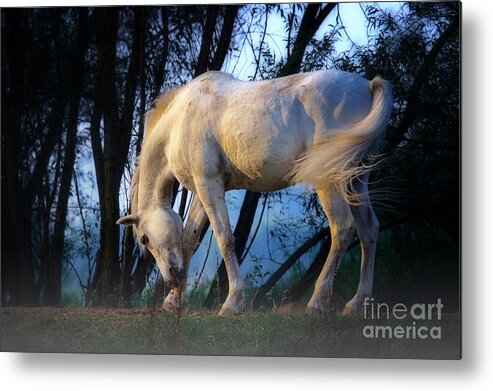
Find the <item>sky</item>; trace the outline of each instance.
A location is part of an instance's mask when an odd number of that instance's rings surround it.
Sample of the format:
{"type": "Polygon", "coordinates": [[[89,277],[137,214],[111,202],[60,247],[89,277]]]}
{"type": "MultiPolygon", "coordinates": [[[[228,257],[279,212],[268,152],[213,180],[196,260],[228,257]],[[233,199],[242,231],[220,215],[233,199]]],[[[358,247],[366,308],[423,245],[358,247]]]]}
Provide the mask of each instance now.
{"type": "MultiPolygon", "coordinates": [[[[363,45],[368,43],[368,39],[366,29],[366,18],[363,10],[364,4],[373,4],[371,3],[340,3],[328,16],[317,31],[314,38],[321,39],[328,32],[332,31],[332,25],[341,24],[345,27],[346,33],[342,32],[343,36],[335,42],[334,48],[337,54],[351,49],[352,45],[363,45]]],[[[274,53],[277,59],[286,56],[286,46],[285,42],[286,34],[284,19],[274,10],[269,13],[267,33],[265,37],[265,43],[274,53]]],[[[239,45],[242,49],[238,60],[229,58],[222,70],[233,74],[238,79],[248,80],[254,72],[255,67],[253,63],[254,57],[251,48],[248,43],[239,45]]],[[[397,12],[402,6],[403,2],[387,2],[385,3],[379,3],[384,10],[393,13],[397,12]]],[[[260,26],[257,30],[253,30],[254,47],[258,47],[262,34],[263,26],[260,26]]],[[[285,11],[290,11],[291,4],[283,4],[285,11]]],[[[249,26],[243,26],[243,30],[247,30],[249,26]]]]}

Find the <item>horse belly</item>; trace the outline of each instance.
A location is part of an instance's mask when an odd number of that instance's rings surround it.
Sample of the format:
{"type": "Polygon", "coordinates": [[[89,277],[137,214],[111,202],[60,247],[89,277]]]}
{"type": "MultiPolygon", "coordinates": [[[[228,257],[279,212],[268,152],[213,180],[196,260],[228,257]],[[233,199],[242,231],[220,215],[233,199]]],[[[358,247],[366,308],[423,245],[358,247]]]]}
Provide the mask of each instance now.
{"type": "Polygon", "coordinates": [[[294,161],[306,148],[307,133],[314,133],[313,123],[307,116],[298,98],[294,95],[269,94],[266,96],[254,91],[241,99],[230,100],[226,110],[222,114],[221,119],[216,130],[217,139],[235,173],[234,177],[238,179],[234,185],[238,188],[242,187],[254,191],[266,192],[279,190],[291,186],[288,177],[294,161]]]}
{"type": "Polygon", "coordinates": [[[261,192],[267,192],[279,190],[291,186],[288,178],[293,162],[305,149],[305,137],[304,132],[300,132],[300,128],[277,127],[268,121],[252,121],[251,125],[242,127],[226,133],[226,136],[221,139],[221,145],[232,168],[232,175],[231,188],[245,188],[252,191],[261,192]]]}
{"type": "Polygon", "coordinates": [[[291,184],[287,178],[288,171],[283,170],[279,170],[278,173],[273,173],[272,169],[266,167],[265,170],[259,172],[260,175],[253,179],[248,177],[247,176],[243,182],[238,188],[244,188],[251,191],[258,192],[268,192],[277,191],[289,187],[291,184]]]}

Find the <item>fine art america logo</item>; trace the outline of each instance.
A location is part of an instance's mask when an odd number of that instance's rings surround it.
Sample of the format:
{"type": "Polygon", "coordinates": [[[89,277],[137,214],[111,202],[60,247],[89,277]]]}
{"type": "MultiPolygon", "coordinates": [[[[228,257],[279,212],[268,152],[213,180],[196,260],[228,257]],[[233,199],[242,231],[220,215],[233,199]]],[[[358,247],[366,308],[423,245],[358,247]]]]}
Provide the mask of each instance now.
{"type": "Polygon", "coordinates": [[[430,304],[418,303],[408,306],[402,303],[398,303],[391,305],[381,302],[375,302],[374,298],[365,298],[363,305],[364,319],[376,321],[382,320],[384,321],[389,320],[392,325],[370,324],[364,326],[362,332],[364,337],[370,339],[441,339],[441,327],[438,322],[441,321],[443,305],[439,297],[435,303],[430,304]],[[434,325],[430,325],[431,321],[434,325]]]}

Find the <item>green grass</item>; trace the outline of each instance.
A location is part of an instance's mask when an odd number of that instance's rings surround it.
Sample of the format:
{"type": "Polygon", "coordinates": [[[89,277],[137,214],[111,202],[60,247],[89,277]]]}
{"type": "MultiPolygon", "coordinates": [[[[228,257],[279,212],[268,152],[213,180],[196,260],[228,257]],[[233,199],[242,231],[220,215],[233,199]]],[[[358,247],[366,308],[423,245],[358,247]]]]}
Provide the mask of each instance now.
{"type": "Polygon", "coordinates": [[[250,312],[234,317],[218,317],[213,313],[192,311],[179,315],[145,309],[135,310],[109,309],[3,308],[1,320],[1,351],[114,353],[225,355],[287,356],[334,357],[360,357],[457,358],[459,354],[459,319],[457,315],[449,314],[441,323],[443,330],[443,339],[439,341],[427,340],[367,340],[362,335],[362,326],[369,323],[357,318],[346,319],[339,316],[326,316],[312,317],[301,314],[282,314],[270,312],[250,312]]]}

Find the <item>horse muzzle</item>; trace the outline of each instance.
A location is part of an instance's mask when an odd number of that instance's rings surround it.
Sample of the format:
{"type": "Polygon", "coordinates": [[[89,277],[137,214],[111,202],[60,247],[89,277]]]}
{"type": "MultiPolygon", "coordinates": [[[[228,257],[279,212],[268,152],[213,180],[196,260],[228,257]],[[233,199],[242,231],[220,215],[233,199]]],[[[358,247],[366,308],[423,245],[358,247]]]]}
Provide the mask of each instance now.
{"type": "Polygon", "coordinates": [[[184,268],[181,268],[174,266],[170,267],[169,268],[169,274],[171,275],[172,279],[171,278],[170,284],[174,287],[179,287],[181,284],[186,278],[186,272],[184,268]]]}

